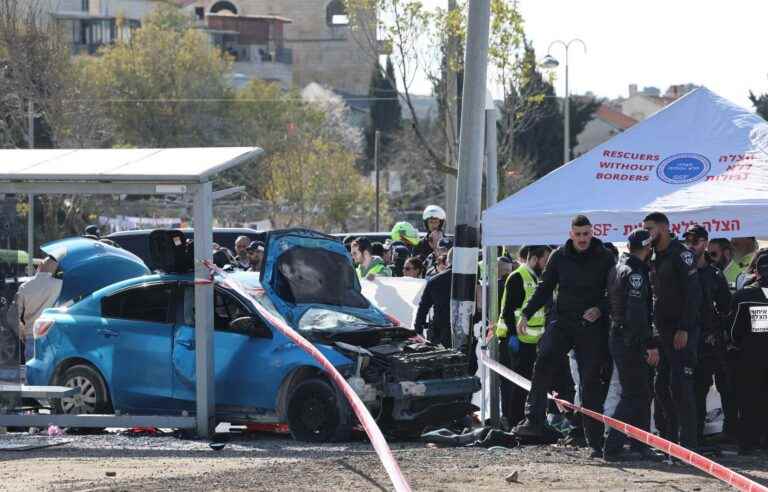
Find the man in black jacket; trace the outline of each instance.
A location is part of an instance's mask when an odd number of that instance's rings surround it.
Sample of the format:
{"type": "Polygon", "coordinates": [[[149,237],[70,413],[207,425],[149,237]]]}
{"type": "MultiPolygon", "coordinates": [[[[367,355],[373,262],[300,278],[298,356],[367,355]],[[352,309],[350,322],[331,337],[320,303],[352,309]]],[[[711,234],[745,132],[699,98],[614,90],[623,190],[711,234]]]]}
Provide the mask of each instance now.
{"type": "Polygon", "coordinates": [[[765,417],[768,412],[768,394],[765,390],[768,385],[768,323],[768,299],[765,294],[768,289],[768,254],[758,258],[755,272],[758,284],[740,289],[733,297],[731,312],[732,325],[731,337],[735,346],[741,351],[736,367],[734,379],[740,413],[738,440],[740,454],[753,454],[764,438],[768,446],[768,428],[765,424],[765,417]]]}
{"type": "Polygon", "coordinates": [[[697,420],[694,387],[694,369],[696,365],[700,330],[699,325],[702,291],[695,262],[694,254],[670,234],[668,218],[663,213],[655,212],[645,217],[643,226],[652,235],[655,254],[651,273],[656,301],[654,309],[656,327],[660,337],[661,357],[655,384],[656,403],[664,420],[655,422],[664,437],[690,449],[697,447],[697,420]]]}
{"type": "Polygon", "coordinates": [[[721,270],[717,268],[707,252],[709,240],[708,231],[701,225],[690,226],[684,236],[686,246],[694,252],[698,273],[702,288],[702,300],[700,318],[701,333],[700,337],[698,362],[696,367],[694,384],[697,412],[697,440],[702,443],[706,411],[706,400],[714,378],[716,387],[721,397],[722,407],[725,416],[723,432],[728,434],[735,423],[734,405],[731,404],[732,396],[730,376],[726,362],[725,336],[728,329],[731,294],[727,280],[721,270]]]}
{"type": "MultiPolygon", "coordinates": [[[[646,263],[652,252],[650,234],[642,229],[637,229],[628,236],[629,253],[622,256],[608,277],[611,328],[609,345],[621,385],[621,398],[612,417],[647,431],[650,427],[650,403],[651,399],[650,366],[657,366],[659,359],[659,352],[653,337],[651,324],[652,310],[652,295],[648,267],[646,263]]],[[[623,445],[626,439],[622,433],[611,428],[605,442],[603,458],[609,462],[624,459],[623,445]]],[[[648,449],[634,439],[630,444],[637,452],[646,453],[648,449]]]]}
{"type": "MultiPolygon", "coordinates": [[[[526,419],[514,429],[520,436],[535,437],[542,435],[547,404],[547,392],[551,390],[559,363],[568,351],[575,349],[580,375],[580,384],[583,406],[591,410],[602,411],[605,395],[604,386],[601,380],[601,372],[608,361],[607,332],[605,320],[608,312],[606,285],[608,274],[614,263],[612,256],[598,239],[594,238],[591,224],[587,216],[579,215],[572,220],[569,241],[552,253],[541,280],[534,294],[523,311],[517,326],[518,335],[526,336],[529,319],[543,306],[552,299],[553,292],[557,287],[558,293],[551,324],[547,328],[539,344],[532,382],[525,409],[526,419]]],[[[602,456],[604,425],[586,416],[583,421],[587,442],[593,449],[593,456],[602,456]]]]}
{"type": "Polygon", "coordinates": [[[430,342],[441,344],[447,348],[452,348],[450,311],[451,289],[451,279],[452,271],[450,264],[451,256],[450,252],[447,260],[449,268],[434,276],[428,280],[420,301],[414,323],[415,330],[419,333],[426,331],[426,337],[430,342]],[[431,322],[427,323],[427,319],[430,309],[433,309],[433,316],[431,322]]]}

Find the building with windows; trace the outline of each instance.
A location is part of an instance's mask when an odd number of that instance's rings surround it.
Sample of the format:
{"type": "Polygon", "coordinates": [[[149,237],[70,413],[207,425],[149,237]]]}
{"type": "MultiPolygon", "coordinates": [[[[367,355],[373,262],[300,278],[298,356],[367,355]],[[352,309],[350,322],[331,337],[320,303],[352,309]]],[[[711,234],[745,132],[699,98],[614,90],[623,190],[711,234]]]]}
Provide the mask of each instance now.
{"type": "Polygon", "coordinates": [[[261,40],[267,37],[271,48],[256,48],[256,54],[261,49],[268,52],[274,62],[290,60],[293,84],[300,88],[314,82],[344,93],[359,95],[367,94],[372,70],[377,59],[374,51],[375,35],[371,36],[369,27],[374,25],[375,15],[358,17],[372,20],[366,25],[353,28],[343,0],[178,0],[181,6],[192,11],[198,21],[205,24],[214,35],[221,34],[221,43],[245,45],[242,40],[235,42],[234,32],[243,33],[243,29],[247,24],[250,34],[261,28],[261,40]],[[241,20],[224,20],[224,16],[241,20]],[[264,26],[269,23],[269,32],[264,26]]]}
{"type": "Polygon", "coordinates": [[[158,2],[154,0],[48,0],[50,14],[53,20],[61,25],[66,35],[71,41],[73,54],[94,54],[101,46],[111,44],[118,41],[129,41],[133,30],[140,27],[142,18],[153,10],[158,2]]]}

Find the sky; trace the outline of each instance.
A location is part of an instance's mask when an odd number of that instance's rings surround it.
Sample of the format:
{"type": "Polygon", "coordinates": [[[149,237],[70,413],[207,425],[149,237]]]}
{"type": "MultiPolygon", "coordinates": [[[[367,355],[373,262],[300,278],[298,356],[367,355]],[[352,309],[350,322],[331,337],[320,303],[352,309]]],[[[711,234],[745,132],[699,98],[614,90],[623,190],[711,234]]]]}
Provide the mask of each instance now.
{"type": "MultiPolygon", "coordinates": [[[[768,92],[768,57],[764,54],[768,43],[768,2],[764,0],[735,0],[725,1],[703,0],[517,0],[525,23],[525,31],[535,48],[539,59],[544,58],[551,41],[579,38],[587,45],[586,55],[576,42],[569,49],[569,82],[571,94],[581,94],[590,91],[603,98],[627,97],[629,84],[636,83],[640,89],[646,86],[658,87],[663,94],[670,85],[689,83],[706,86],[714,92],[750,110],[754,110],[748,98],[750,89],[757,94],[768,92]]],[[[555,86],[559,96],[564,93],[564,48],[555,45],[550,53],[562,63],[557,70],[555,86]]],[[[447,0],[426,0],[424,4],[447,5],[447,0]]]]}

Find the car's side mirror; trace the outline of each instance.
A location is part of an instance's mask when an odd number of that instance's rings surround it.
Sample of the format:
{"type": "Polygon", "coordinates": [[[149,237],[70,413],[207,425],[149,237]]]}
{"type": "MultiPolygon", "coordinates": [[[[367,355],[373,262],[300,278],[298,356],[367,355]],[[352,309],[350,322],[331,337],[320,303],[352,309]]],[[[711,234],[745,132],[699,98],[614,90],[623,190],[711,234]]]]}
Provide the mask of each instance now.
{"type": "Polygon", "coordinates": [[[237,318],[231,321],[229,326],[231,330],[240,333],[246,334],[250,336],[262,338],[272,338],[272,334],[266,327],[251,316],[245,316],[243,317],[237,318]]]}

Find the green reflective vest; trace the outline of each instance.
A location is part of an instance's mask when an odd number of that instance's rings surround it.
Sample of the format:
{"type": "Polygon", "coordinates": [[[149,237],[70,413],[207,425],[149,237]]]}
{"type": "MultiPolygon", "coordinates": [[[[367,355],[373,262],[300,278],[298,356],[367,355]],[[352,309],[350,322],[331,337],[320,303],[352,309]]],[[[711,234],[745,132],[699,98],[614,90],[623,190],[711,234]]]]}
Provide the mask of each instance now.
{"type": "Polygon", "coordinates": [[[754,252],[749,254],[745,255],[738,260],[732,260],[726,267],[723,272],[731,288],[735,290],[737,277],[750,265],[754,256],[754,252]]]}
{"type": "MultiPolygon", "coordinates": [[[[511,274],[519,274],[523,282],[524,294],[524,299],[521,306],[515,312],[515,316],[518,321],[521,318],[523,310],[527,305],[535,291],[538,281],[527,265],[522,265],[511,274]]],[[[528,321],[528,328],[526,334],[518,337],[522,343],[536,344],[543,334],[545,326],[545,313],[544,308],[540,308],[528,321]]],[[[499,337],[506,337],[509,332],[508,328],[505,323],[502,316],[500,316],[495,333],[499,337]]],[[[502,298],[502,307],[506,302],[506,288],[502,298]]]]}
{"type": "Polygon", "coordinates": [[[374,256],[366,270],[362,265],[358,265],[357,270],[358,277],[362,279],[366,278],[370,274],[377,276],[383,276],[388,277],[392,276],[392,272],[386,265],[380,257],[374,256]]]}

